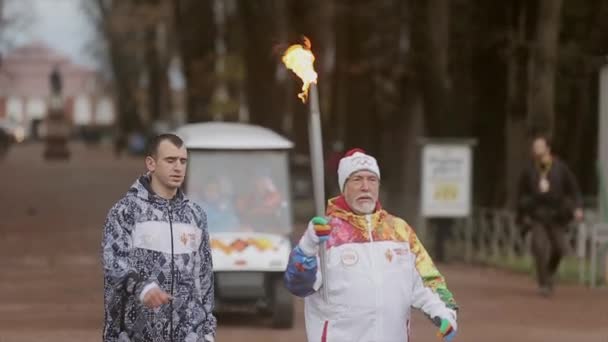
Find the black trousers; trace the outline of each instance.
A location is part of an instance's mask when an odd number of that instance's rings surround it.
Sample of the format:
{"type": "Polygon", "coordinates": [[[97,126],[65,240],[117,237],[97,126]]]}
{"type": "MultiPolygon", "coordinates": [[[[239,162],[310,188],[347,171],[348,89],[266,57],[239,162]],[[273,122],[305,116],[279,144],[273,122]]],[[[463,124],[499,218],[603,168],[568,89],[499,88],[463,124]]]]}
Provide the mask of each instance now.
{"type": "Polygon", "coordinates": [[[531,227],[532,239],[532,252],[535,262],[537,279],[539,287],[545,287],[552,288],[554,284],[554,276],[558,269],[563,256],[567,255],[570,249],[567,237],[567,232],[565,226],[556,224],[534,222],[531,227]]]}

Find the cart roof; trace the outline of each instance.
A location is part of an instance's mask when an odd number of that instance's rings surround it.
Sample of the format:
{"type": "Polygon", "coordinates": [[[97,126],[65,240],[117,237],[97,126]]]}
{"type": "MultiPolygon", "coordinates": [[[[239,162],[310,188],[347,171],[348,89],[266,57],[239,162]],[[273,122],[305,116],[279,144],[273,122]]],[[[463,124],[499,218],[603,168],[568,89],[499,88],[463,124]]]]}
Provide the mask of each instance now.
{"type": "Polygon", "coordinates": [[[201,123],[188,124],[180,127],[176,132],[184,141],[187,148],[192,149],[228,149],[237,150],[248,149],[252,150],[257,149],[290,149],[294,146],[291,141],[271,130],[260,126],[249,124],[233,122],[205,122],[201,123]]]}

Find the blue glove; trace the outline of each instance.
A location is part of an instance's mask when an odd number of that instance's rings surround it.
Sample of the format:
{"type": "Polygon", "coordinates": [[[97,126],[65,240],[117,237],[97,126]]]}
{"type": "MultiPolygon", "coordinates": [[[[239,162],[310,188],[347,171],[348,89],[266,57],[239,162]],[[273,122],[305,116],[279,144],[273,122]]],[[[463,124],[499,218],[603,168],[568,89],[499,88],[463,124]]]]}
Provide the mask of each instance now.
{"type": "Polygon", "coordinates": [[[455,336],[457,331],[452,329],[447,335],[443,336],[443,341],[447,342],[451,342],[455,336]]]}

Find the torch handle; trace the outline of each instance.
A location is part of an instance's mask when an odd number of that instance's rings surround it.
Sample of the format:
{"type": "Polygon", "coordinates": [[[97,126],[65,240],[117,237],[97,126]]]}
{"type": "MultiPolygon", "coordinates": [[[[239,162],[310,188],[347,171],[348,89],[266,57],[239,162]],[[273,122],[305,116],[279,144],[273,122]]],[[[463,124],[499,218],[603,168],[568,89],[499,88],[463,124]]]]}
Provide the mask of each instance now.
{"type": "MultiPolygon", "coordinates": [[[[318,92],[316,84],[312,84],[310,90],[310,109],[309,132],[309,136],[311,163],[311,167],[313,182],[313,191],[315,203],[315,207],[316,215],[321,216],[325,216],[325,197],[324,174],[324,164],[320,114],[318,92]]],[[[320,260],[321,274],[323,281],[321,289],[323,299],[328,303],[327,289],[328,285],[326,253],[326,248],[325,243],[321,243],[319,255],[320,260]]]]}
{"type": "Polygon", "coordinates": [[[325,302],[325,303],[329,303],[328,300],[328,283],[327,272],[326,249],[326,242],[322,242],[320,246],[319,253],[321,272],[323,283],[321,287],[321,291],[322,297],[325,302]]]}
{"type": "Polygon", "coordinates": [[[311,109],[309,125],[310,152],[311,158],[311,168],[313,181],[315,206],[315,211],[318,216],[324,216],[325,214],[324,160],[323,153],[320,114],[317,88],[315,84],[312,84],[310,91],[310,109],[311,109]]]}

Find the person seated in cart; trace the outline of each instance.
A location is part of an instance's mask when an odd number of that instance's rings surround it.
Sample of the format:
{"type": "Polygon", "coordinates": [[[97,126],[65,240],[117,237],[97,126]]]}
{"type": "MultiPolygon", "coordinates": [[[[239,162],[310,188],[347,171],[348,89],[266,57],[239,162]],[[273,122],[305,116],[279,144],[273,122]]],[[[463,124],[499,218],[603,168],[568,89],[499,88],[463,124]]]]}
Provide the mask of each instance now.
{"type": "Polygon", "coordinates": [[[225,191],[222,180],[218,177],[214,176],[209,178],[205,183],[200,194],[201,199],[198,202],[205,210],[207,214],[207,220],[210,231],[215,232],[235,231],[240,229],[241,224],[233,204],[232,197],[225,191]]]}
{"type": "Polygon", "coordinates": [[[253,229],[261,229],[270,228],[267,226],[280,222],[281,210],[283,207],[283,199],[277,187],[269,176],[256,176],[249,186],[249,190],[244,191],[236,200],[236,207],[243,223],[252,226],[253,229]]]}

